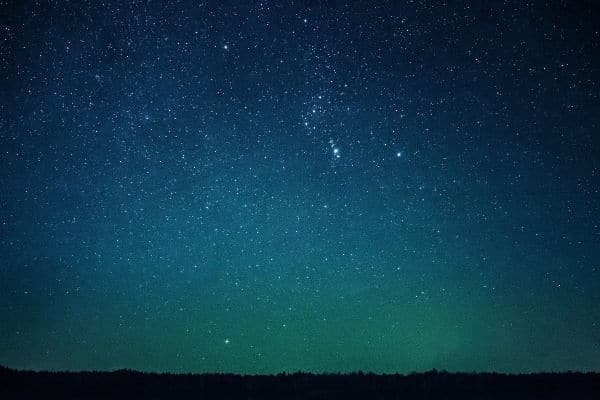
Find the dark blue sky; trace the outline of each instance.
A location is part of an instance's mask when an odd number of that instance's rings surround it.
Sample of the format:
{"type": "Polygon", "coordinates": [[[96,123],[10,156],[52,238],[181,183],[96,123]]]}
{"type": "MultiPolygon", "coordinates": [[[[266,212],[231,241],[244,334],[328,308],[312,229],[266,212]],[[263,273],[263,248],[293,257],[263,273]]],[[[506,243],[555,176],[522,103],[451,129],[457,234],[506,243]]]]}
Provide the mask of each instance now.
{"type": "Polygon", "coordinates": [[[0,364],[18,368],[62,370],[132,368],[157,371],[269,373],[286,370],[406,372],[432,369],[518,372],[600,369],[600,98],[599,8],[592,2],[286,2],[145,1],[8,1],[0,7],[0,364]]]}

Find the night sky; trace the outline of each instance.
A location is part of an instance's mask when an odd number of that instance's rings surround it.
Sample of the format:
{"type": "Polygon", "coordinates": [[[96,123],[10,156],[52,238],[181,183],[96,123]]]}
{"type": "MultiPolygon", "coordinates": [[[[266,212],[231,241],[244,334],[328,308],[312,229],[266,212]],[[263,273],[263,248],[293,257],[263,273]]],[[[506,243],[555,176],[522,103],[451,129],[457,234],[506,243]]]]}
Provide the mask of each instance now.
{"type": "Polygon", "coordinates": [[[0,364],[14,368],[62,370],[103,370],[129,368],[147,371],[256,373],[345,371],[407,372],[428,370],[526,372],[600,369],[600,8],[591,1],[489,1],[295,2],[99,1],[8,1],[0,4],[0,364]]]}

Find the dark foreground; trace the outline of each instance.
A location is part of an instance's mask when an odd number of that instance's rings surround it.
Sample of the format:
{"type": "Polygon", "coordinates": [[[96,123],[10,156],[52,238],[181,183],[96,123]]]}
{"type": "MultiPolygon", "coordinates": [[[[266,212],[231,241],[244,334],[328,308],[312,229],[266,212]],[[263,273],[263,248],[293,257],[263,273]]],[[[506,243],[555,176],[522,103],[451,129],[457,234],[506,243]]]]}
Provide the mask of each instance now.
{"type": "Polygon", "coordinates": [[[520,375],[447,373],[434,371],[425,373],[405,375],[346,374],[342,375],[317,375],[300,373],[271,376],[245,376],[222,374],[193,375],[149,374],[126,370],[111,372],[89,372],[67,373],[16,371],[0,367],[0,399],[110,399],[168,399],[185,398],[208,399],[508,399],[600,399],[600,373],[573,373],[520,375]]]}

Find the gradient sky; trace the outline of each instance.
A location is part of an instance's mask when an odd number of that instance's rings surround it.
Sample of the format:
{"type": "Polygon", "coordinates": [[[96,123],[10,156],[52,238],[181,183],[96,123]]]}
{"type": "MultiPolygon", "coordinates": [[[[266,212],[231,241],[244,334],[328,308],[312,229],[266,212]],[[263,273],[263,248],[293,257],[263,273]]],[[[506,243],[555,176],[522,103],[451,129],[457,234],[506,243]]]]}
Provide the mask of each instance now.
{"type": "Polygon", "coordinates": [[[427,370],[516,372],[600,369],[600,10],[591,2],[487,1],[297,2],[97,1],[8,1],[0,4],[0,364],[16,368],[63,370],[134,368],[147,371],[269,373],[284,371],[344,371],[407,372],[427,370]]]}

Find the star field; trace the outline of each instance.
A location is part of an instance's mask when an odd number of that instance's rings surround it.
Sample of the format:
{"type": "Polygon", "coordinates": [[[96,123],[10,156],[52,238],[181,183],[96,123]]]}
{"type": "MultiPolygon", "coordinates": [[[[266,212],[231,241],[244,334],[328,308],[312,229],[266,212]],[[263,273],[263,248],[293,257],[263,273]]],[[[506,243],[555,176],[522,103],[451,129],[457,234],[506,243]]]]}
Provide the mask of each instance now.
{"type": "Polygon", "coordinates": [[[599,9],[591,2],[311,2],[79,1],[1,1],[0,39],[0,364],[15,368],[66,370],[131,368],[148,371],[266,373],[285,371],[344,371],[405,372],[429,370],[522,372],[600,369],[600,50],[599,9]]]}

